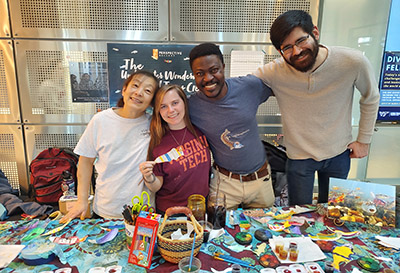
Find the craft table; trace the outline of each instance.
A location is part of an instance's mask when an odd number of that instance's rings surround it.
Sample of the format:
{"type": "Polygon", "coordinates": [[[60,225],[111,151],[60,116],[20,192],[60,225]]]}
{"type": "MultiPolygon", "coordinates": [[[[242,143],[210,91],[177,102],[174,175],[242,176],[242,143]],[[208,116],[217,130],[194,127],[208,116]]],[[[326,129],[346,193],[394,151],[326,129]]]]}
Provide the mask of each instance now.
{"type": "MultiPolygon", "coordinates": [[[[94,267],[108,267],[114,265],[122,265],[122,272],[179,272],[177,265],[167,262],[156,252],[153,257],[151,269],[147,269],[128,263],[129,250],[126,243],[126,237],[122,220],[87,219],[83,221],[77,219],[70,222],[67,227],[55,234],[55,236],[67,238],[72,236],[76,236],[81,239],[88,235],[87,240],[71,245],[59,245],[63,257],[58,256],[48,264],[33,266],[28,266],[18,257],[5,268],[0,270],[0,272],[16,272],[21,273],[30,272],[55,271],[60,268],[71,268],[73,272],[87,272],[94,267]],[[88,242],[105,234],[106,229],[115,228],[121,228],[117,236],[111,241],[101,245],[88,242]]],[[[381,267],[380,272],[392,272],[386,269],[390,268],[394,272],[400,272],[400,252],[392,249],[382,249],[375,241],[376,231],[382,236],[400,237],[400,230],[392,228],[382,229],[351,222],[347,222],[341,227],[337,227],[328,219],[313,211],[300,215],[313,220],[308,228],[301,233],[306,236],[325,232],[327,225],[347,232],[360,230],[361,234],[357,237],[352,239],[341,238],[335,241],[329,241],[332,247],[344,246],[351,250],[346,258],[349,262],[341,265],[340,272],[351,272],[354,266],[361,270],[356,261],[361,257],[383,257],[385,261],[378,260],[381,267]]],[[[219,251],[234,257],[254,263],[255,269],[243,268],[241,272],[258,272],[263,268],[259,263],[256,255],[248,248],[255,250],[261,242],[253,237],[252,244],[246,248],[236,243],[233,236],[242,229],[238,226],[232,226],[232,228],[226,227],[226,234],[211,241],[203,244],[200,252],[197,257],[202,261],[202,272],[210,272],[212,268],[221,271],[231,265],[223,261],[216,260],[211,256],[213,252],[219,251]]],[[[49,236],[40,236],[29,241],[20,241],[26,234],[18,234],[19,230],[29,225],[29,221],[16,221],[0,222],[0,245],[40,244],[48,240],[49,236]]],[[[292,226],[283,231],[272,231],[272,235],[290,236],[295,237],[302,236],[297,233],[299,229],[292,226]]],[[[253,235],[255,230],[261,227],[268,228],[252,218],[247,217],[251,226],[249,233],[253,235]]],[[[326,262],[332,263],[333,259],[332,248],[324,253],[327,258],[319,263],[323,269],[326,262]]],[[[58,226],[58,221],[53,221],[47,226],[46,231],[58,226]]],[[[273,255],[271,248],[267,243],[264,253],[273,255]]],[[[237,210],[232,213],[237,216],[243,211],[237,210]]],[[[278,221],[282,223],[287,220],[283,219],[278,221]]]]}

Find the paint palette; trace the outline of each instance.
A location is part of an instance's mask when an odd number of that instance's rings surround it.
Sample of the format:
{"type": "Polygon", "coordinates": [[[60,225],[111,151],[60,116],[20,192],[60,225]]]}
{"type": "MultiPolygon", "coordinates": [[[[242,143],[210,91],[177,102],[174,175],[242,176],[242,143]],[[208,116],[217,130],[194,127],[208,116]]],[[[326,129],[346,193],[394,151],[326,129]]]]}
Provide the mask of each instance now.
{"type": "Polygon", "coordinates": [[[308,271],[308,272],[315,273],[325,273],[323,269],[322,269],[318,263],[314,263],[314,262],[312,263],[308,263],[304,264],[304,265],[308,271]]]}
{"type": "Polygon", "coordinates": [[[303,265],[299,264],[292,264],[294,265],[290,265],[289,268],[292,272],[301,273],[307,273],[307,271],[303,265]]]}
{"type": "Polygon", "coordinates": [[[264,268],[259,271],[261,273],[276,273],[276,270],[275,270],[271,268],[264,268]]]}
{"type": "Polygon", "coordinates": [[[90,269],[88,273],[121,273],[122,271],[122,266],[117,265],[113,265],[106,268],[104,267],[95,267],[90,269]]]}
{"type": "Polygon", "coordinates": [[[310,262],[312,263],[305,263],[304,266],[300,264],[292,264],[288,266],[280,266],[276,268],[276,272],[279,273],[324,273],[324,272],[320,266],[319,267],[318,263],[310,262]]]}
{"type": "Polygon", "coordinates": [[[243,245],[247,245],[251,244],[252,240],[252,235],[250,233],[244,232],[238,232],[235,236],[235,240],[238,244],[243,245]]]}

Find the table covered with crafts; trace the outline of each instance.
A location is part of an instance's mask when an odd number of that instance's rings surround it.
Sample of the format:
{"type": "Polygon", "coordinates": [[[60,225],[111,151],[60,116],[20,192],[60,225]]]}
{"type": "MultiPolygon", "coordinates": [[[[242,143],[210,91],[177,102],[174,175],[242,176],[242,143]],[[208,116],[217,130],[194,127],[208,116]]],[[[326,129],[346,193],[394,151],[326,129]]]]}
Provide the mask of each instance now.
{"type": "MultiPolygon", "coordinates": [[[[200,252],[195,256],[201,260],[201,272],[232,272],[224,269],[230,268],[235,263],[242,265],[240,272],[319,272],[336,270],[334,272],[400,272],[400,252],[395,246],[400,238],[400,230],[395,228],[386,228],[366,225],[354,222],[345,222],[338,226],[327,215],[323,205],[318,207],[304,206],[296,208],[277,208],[227,211],[225,229],[211,233],[218,236],[201,245],[200,252]],[[278,244],[283,244],[286,249],[294,243],[297,247],[297,261],[291,261],[288,257],[284,259],[275,253],[278,244]],[[300,264],[310,271],[302,271],[295,266],[300,264]],[[264,268],[276,269],[271,271],[264,268]],[[235,262],[235,258],[241,261],[235,262]]],[[[124,221],[99,219],[73,220],[65,226],[59,224],[57,220],[33,220],[7,221],[0,222],[0,250],[1,262],[13,253],[15,248],[26,246],[24,250],[18,249],[16,256],[8,265],[0,264],[1,272],[120,272],[179,272],[178,265],[166,261],[160,254],[156,246],[149,269],[127,262],[130,253],[127,243],[124,221]],[[37,257],[40,262],[35,262],[22,256],[23,252],[33,253],[41,248],[48,249],[53,253],[49,256],[37,257]]]]}

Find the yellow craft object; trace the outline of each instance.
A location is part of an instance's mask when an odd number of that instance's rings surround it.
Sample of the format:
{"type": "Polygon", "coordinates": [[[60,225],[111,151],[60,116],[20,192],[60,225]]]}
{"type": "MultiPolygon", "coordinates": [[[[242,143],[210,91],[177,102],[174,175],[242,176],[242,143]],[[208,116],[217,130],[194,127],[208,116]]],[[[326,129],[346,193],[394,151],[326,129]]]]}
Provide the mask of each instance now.
{"type": "Polygon", "coordinates": [[[341,238],[342,234],[338,233],[334,233],[328,234],[319,233],[314,236],[315,235],[309,235],[309,237],[313,240],[323,240],[328,241],[339,240],[337,239],[341,238]]]}
{"type": "Polygon", "coordinates": [[[291,226],[289,222],[288,221],[284,221],[286,222],[282,225],[274,225],[268,224],[269,229],[273,230],[274,231],[281,231],[291,226]]]}
{"type": "Polygon", "coordinates": [[[54,229],[49,231],[49,232],[43,234],[40,236],[45,236],[50,235],[56,233],[60,231],[70,223],[71,219],[69,219],[65,224],[54,229]]]}
{"type": "Polygon", "coordinates": [[[295,212],[291,211],[288,213],[280,214],[273,216],[274,219],[281,220],[286,219],[290,219],[291,217],[294,213],[295,212]]]}
{"type": "Polygon", "coordinates": [[[335,230],[329,227],[327,227],[328,230],[332,232],[340,234],[344,237],[348,238],[350,237],[354,237],[362,233],[360,231],[346,232],[339,230],[335,230]]]}
{"type": "Polygon", "coordinates": [[[240,227],[245,229],[248,230],[251,226],[251,224],[247,223],[243,223],[239,224],[240,227]]]}
{"type": "Polygon", "coordinates": [[[353,215],[347,215],[340,217],[340,220],[345,221],[351,221],[353,222],[364,223],[364,218],[359,216],[353,215]]]}
{"type": "Polygon", "coordinates": [[[0,224],[0,231],[8,229],[12,227],[12,225],[8,223],[4,223],[6,224],[0,224]]]}
{"type": "Polygon", "coordinates": [[[52,220],[58,220],[62,218],[63,217],[63,213],[62,215],[61,211],[55,211],[49,215],[49,218],[55,218],[52,220]]]}
{"type": "Polygon", "coordinates": [[[339,270],[340,268],[339,264],[342,262],[348,263],[350,260],[347,258],[353,253],[352,249],[346,246],[339,246],[335,248],[332,253],[333,255],[333,265],[336,270],[339,270]]]}
{"type": "Polygon", "coordinates": [[[290,227],[292,225],[287,221],[285,221],[284,226],[286,228],[290,227]]]}
{"type": "Polygon", "coordinates": [[[264,253],[265,250],[267,245],[264,241],[263,243],[262,243],[259,245],[258,245],[256,250],[253,250],[253,254],[254,253],[258,256],[259,256],[263,253],[264,253]]]}
{"type": "Polygon", "coordinates": [[[88,235],[84,236],[83,238],[79,239],[79,242],[84,242],[88,237],[88,235]]]}

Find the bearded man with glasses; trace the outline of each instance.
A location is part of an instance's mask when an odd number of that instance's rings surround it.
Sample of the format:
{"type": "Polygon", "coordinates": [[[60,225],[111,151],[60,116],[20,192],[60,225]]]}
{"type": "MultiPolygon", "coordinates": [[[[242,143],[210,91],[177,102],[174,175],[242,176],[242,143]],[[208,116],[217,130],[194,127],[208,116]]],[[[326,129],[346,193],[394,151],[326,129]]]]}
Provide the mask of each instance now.
{"type": "Polygon", "coordinates": [[[281,112],[284,137],[284,141],[289,159],[286,166],[290,205],[305,204],[312,204],[315,171],[318,175],[318,202],[328,202],[329,177],[341,178],[346,179],[350,168],[350,158],[362,158],[368,155],[369,148],[377,115],[379,100],[379,94],[378,87],[371,64],[362,52],[350,48],[322,45],[318,43],[319,35],[319,30],[313,23],[310,15],[306,12],[299,10],[291,10],[282,14],[273,22],[270,32],[270,38],[274,46],[280,53],[281,57],[261,67],[254,74],[265,82],[272,90],[277,100],[281,112]],[[357,138],[353,141],[352,134],[352,110],[353,98],[355,87],[360,93],[360,118],[357,138]]]}

